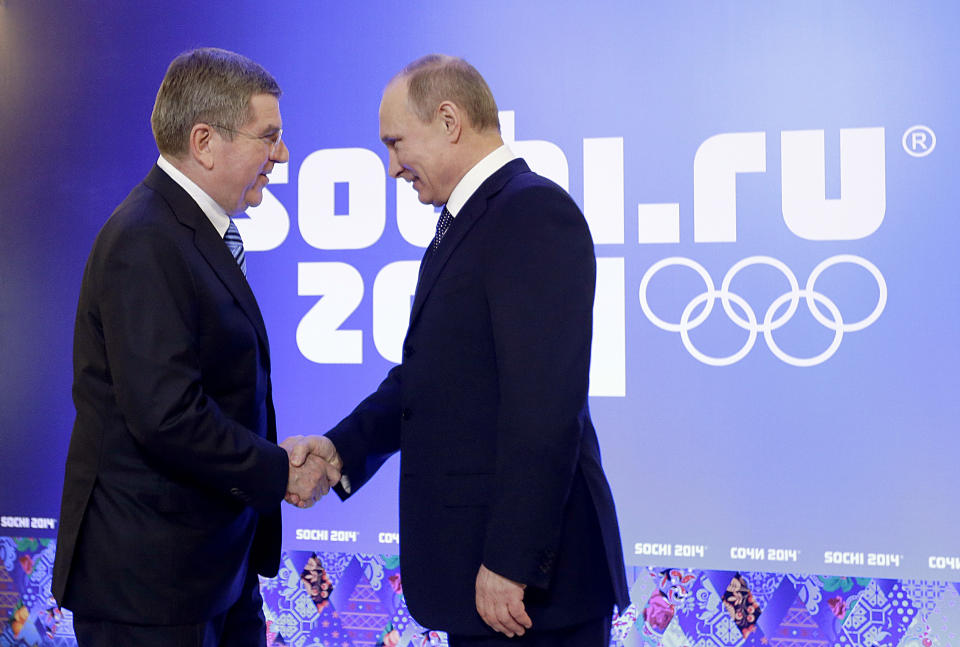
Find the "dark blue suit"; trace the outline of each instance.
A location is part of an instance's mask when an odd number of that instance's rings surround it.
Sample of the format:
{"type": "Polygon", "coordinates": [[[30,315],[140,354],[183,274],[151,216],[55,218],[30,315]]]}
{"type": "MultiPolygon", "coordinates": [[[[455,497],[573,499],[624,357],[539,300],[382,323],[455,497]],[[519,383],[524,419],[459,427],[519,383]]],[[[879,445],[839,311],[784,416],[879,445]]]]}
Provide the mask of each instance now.
{"type": "Polygon", "coordinates": [[[623,609],[629,602],[613,500],[601,466],[598,445],[587,404],[596,259],[588,227],[578,207],[560,187],[531,172],[523,160],[513,160],[488,178],[460,210],[436,251],[425,254],[400,365],[392,369],[379,388],[328,434],[342,457],[354,493],[392,453],[401,450],[399,497],[403,589],[411,612],[422,625],[464,635],[492,634],[475,609],[475,580],[480,564],[499,574],[528,585],[524,600],[535,630],[564,627],[609,613],[615,602],[623,609]]]}
{"type": "Polygon", "coordinates": [[[110,217],[97,237],[83,276],[75,327],[73,395],[77,413],[68,455],[53,581],[54,597],[79,617],[148,625],[199,623],[223,612],[237,600],[248,564],[265,576],[277,573],[280,549],[280,503],[285,493],[288,470],[286,453],[277,446],[266,331],[255,298],[227,247],[196,202],[163,171],[155,167],[110,217]]]}

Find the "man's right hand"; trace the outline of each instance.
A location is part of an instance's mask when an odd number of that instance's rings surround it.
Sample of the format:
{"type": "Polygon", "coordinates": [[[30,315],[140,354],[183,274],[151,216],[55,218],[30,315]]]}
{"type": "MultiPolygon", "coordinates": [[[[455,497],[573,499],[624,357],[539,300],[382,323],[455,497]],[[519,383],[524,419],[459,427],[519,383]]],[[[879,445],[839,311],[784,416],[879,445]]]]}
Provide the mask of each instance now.
{"type": "Polygon", "coordinates": [[[327,493],[331,487],[340,481],[342,462],[331,441],[325,436],[294,436],[286,439],[279,445],[287,451],[290,463],[290,470],[285,501],[302,508],[309,507],[327,493]]]}

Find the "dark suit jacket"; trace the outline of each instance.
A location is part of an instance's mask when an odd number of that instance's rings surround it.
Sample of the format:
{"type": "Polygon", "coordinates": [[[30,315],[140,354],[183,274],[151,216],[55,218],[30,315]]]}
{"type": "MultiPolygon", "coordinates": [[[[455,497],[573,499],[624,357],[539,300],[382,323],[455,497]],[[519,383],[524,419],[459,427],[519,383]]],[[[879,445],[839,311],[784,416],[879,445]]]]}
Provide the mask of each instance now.
{"type": "Polygon", "coordinates": [[[182,624],[202,621],[227,609],[237,599],[248,562],[264,576],[277,573],[280,548],[280,503],[285,493],[288,471],[286,453],[277,446],[266,331],[255,298],[223,240],[194,200],[164,172],[155,166],[110,217],[97,237],[84,272],[75,326],[73,397],[77,412],[67,460],[53,582],[55,599],[80,616],[141,624],[182,624]]]}
{"type": "Polygon", "coordinates": [[[598,444],[587,406],[596,259],[588,227],[578,207],[560,187],[531,172],[523,160],[513,160],[487,179],[458,213],[436,252],[425,254],[400,364],[391,370],[379,388],[328,434],[343,458],[352,494],[367,481],[389,455],[400,450],[400,548],[404,591],[411,613],[423,625],[460,634],[491,633],[475,610],[475,579],[481,563],[496,573],[528,585],[524,600],[535,630],[564,627],[608,613],[615,602],[623,609],[628,601],[618,526],[611,494],[601,466],[598,444]]]}

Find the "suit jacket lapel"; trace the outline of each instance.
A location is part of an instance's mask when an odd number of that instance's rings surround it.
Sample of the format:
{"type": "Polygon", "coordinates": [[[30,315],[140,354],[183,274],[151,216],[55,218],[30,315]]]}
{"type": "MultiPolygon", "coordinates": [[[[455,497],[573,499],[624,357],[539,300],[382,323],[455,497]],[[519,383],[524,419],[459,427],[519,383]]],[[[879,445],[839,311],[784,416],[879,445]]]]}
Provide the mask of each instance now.
{"type": "Polygon", "coordinates": [[[236,261],[210,221],[196,202],[159,167],[155,166],[143,182],[149,187],[161,194],[170,205],[178,221],[194,231],[194,243],[200,253],[234,297],[254,327],[266,350],[265,356],[269,362],[269,346],[264,322],[255,298],[247,282],[236,261]]]}
{"type": "Polygon", "coordinates": [[[502,189],[509,180],[519,174],[530,170],[524,160],[518,158],[510,161],[485,180],[467,201],[446,232],[442,242],[436,252],[426,252],[422,261],[423,266],[418,281],[408,329],[412,327],[425,301],[448,259],[475,224],[487,212],[487,201],[502,189]]]}

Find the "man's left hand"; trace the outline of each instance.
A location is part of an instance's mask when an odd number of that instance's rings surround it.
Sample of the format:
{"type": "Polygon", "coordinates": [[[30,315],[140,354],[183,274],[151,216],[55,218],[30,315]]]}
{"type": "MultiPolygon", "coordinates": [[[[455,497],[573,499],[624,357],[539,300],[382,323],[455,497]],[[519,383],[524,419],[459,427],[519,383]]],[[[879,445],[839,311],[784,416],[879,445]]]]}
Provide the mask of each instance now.
{"type": "Polygon", "coordinates": [[[483,621],[496,631],[502,633],[508,637],[521,636],[532,627],[532,622],[525,610],[523,600],[525,585],[506,578],[481,565],[476,580],[476,607],[483,621]]]}

